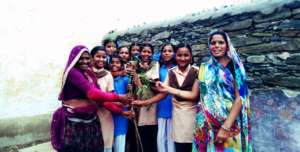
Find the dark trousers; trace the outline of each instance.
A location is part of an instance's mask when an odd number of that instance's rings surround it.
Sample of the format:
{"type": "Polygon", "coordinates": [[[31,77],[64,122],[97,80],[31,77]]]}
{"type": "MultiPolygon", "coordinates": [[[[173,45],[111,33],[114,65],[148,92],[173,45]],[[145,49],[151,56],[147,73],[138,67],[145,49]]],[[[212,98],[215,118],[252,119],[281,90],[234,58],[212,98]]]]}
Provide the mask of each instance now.
{"type": "Polygon", "coordinates": [[[175,142],[175,146],[176,152],[191,152],[192,150],[192,143],[179,143],[175,142]]]}
{"type": "Polygon", "coordinates": [[[128,130],[126,136],[126,147],[125,152],[141,152],[140,148],[141,149],[139,145],[138,140],[136,133],[135,127],[133,121],[128,121],[128,130]]]}
{"type": "Polygon", "coordinates": [[[140,135],[143,146],[143,151],[146,152],[157,152],[157,136],[158,126],[156,125],[150,125],[148,126],[139,126],[138,128],[140,135]]]}

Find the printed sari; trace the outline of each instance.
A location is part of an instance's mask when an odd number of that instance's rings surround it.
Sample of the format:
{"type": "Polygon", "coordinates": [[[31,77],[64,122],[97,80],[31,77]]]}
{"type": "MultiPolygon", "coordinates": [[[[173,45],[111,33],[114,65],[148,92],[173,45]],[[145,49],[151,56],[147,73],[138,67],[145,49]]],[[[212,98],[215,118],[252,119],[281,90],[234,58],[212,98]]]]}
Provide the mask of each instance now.
{"type": "Polygon", "coordinates": [[[218,152],[228,151],[233,152],[251,152],[252,150],[251,138],[250,111],[250,106],[249,95],[246,82],[246,75],[244,67],[240,59],[231,43],[227,34],[226,33],[229,49],[227,54],[233,63],[234,73],[231,73],[229,69],[220,64],[212,55],[207,62],[201,64],[199,72],[200,96],[200,101],[197,108],[196,121],[196,126],[194,131],[193,152],[200,152],[204,151],[213,152],[217,151],[218,152]],[[220,144],[216,144],[215,141],[218,131],[223,123],[224,123],[230,112],[235,100],[235,95],[234,80],[238,91],[239,92],[242,104],[241,110],[230,130],[231,130],[232,136],[220,144]]]}

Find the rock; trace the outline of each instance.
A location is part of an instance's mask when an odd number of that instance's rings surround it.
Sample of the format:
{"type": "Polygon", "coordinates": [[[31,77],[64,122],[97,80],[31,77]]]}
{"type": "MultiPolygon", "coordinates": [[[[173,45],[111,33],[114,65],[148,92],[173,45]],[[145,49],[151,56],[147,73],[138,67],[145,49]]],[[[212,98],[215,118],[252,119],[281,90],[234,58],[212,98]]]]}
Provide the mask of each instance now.
{"type": "Polygon", "coordinates": [[[286,62],[290,64],[300,64],[300,53],[295,53],[297,54],[292,54],[291,56],[286,59],[286,62]]]}
{"type": "Polygon", "coordinates": [[[237,47],[251,45],[255,44],[259,44],[263,42],[262,39],[255,37],[249,37],[245,36],[247,37],[240,37],[232,38],[232,42],[236,48],[237,47]]]}
{"type": "Polygon", "coordinates": [[[280,54],[276,56],[283,60],[286,60],[289,56],[290,58],[290,53],[286,52],[283,52],[280,54]]]}
{"type": "Polygon", "coordinates": [[[125,41],[118,41],[117,44],[118,42],[118,46],[128,46],[132,43],[131,42],[125,41]]]}
{"type": "Polygon", "coordinates": [[[172,38],[170,41],[171,44],[175,45],[175,46],[179,44],[180,42],[175,39],[172,38]]]}
{"type": "Polygon", "coordinates": [[[255,63],[255,64],[259,63],[263,63],[265,60],[265,56],[263,55],[253,55],[255,56],[251,56],[247,57],[247,62],[251,63],[255,63]]]}
{"type": "Polygon", "coordinates": [[[222,28],[226,31],[233,31],[237,30],[246,29],[252,26],[252,19],[245,19],[247,20],[239,21],[231,23],[228,25],[222,28]]]}
{"type": "Polygon", "coordinates": [[[253,18],[255,23],[260,23],[274,20],[278,20],[283,18],[287,18],[291,16],[291,11],[288,9],[281,9],[283,10],[279,10],[267,15],[259,14],[260,15],[255,15],[253,18]]]}
{"type": "Polygon", "coordinates": [[[253,54],[259,54],[267,52],[269,52],[282,51],[284,48],[285,44],[279,43],[275,42],[277,43],[267,43],[255,45],[243,47],[240,48],[240,52],[242,53],[253,54]]]}
{"type": "Polygon", "coordinates": [[[198,45],[193,45],[191,46],[193,51],[198,51],[201,50],[199,51],[206,50],[207,46],[206,44],[200,44],[198,45]]]}
{"type": "Polygon", "coordinates": [[[294,20],[286,20],[279,24],[278,29],[280,30],[289,29],[293,29],[300,30],[300,20],[296,20],[292,19],[294,20]]]}
{"type": "Polygon", "coordinates": [[[298,19],[300,18],[300,14],[298,14],[293,17],[293,18],[298,19]]]}
{"type": "Polygon", "coordinates": [[[285,63],[283,63],[279,60],[278,60],[274,54],[268,54],[267,57],[271,62],[272,64],[277,65],[282,65],[285,63]]]}
{"type": "Polygon", "coordinates": [[[257,37],[271,37],[272,35],[272,33],[253,33],[250,35],[257,37]]]}
{"type": "Polygon", "coordinates": [[[211,31],[211,27],[200,27],[202,26],[199,27],[195,29],[194,30],[194,31],[199,33],[206,34],[210,32],[211,31]]]}
{"type": "Polygon", "coordinates": [[[171,34],[169,31],[166,31],[159,33],[155,35],[152,37],[152,41],[156,41],[157,40],[169,38],[171,34]]]}
{"type": "Polygon", "coordinates": [[[266,43],[262,44],[254,45],[243,47],[240,48],[240,52],[242,53],[251,54],[259,54],[269,52],[276,52],[291,51],[295,51],[299,50],[298,46],[292,41],[286,41],[282,42],[278,42],[266,43]]]}
{"type": "Polygon", "coordinates": [[[300,77],[290,77],[274,76],[270,76],[268,77],[264,77],[263,80],[264,83],[278,86],[285,87],[296,88],[300,88],[300,77]]]}
{"type": "Polygon", "coordinates": [[[292,10],[292,15],[295,15],[300,14],[300,8],[299,8],[292,10]]]}
{"type": "Polygon", "coordinates": [[[300,31],[296,30],[293,30],[288,29],[280,31],[280,36],[289,37],[296,37],[300,36],[300,31]]]}
{"type": "Polygon", "coordinates": [[[264,22],[266,23],[255,24],[254,27],[257,28],[267,28],[272,24],[269,22],[264,22]]]}

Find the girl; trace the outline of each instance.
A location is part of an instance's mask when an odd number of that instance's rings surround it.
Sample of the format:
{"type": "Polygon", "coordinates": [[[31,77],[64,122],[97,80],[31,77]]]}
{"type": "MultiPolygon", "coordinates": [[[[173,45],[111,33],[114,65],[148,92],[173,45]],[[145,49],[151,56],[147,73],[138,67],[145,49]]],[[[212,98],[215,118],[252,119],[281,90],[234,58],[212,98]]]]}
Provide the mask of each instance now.
{"type": "MultiPolygon", "coordinates": [[[[126,135],[128,126],[128,122],[127,118],[121,115],[117,114],[113,114],[114,124],[115,124],[114,133],[115,140],[114,141],[114,152],[125,152],[126,135]]],[[[126,74],[125,76],[118,76],[114,77],[114,81],[115,91],[117,94],[126,94],[127,92],[127,88],[129,80],[129,78],[126,74]]],[[[113,72],[117,72],[122,70],[122,64],[120,56],[116,55],[114,55],[113,54],[112,59],[110,66],[110,70],[113,72]]],[[[123,111],[127,111],[129,109],[125,108],[124,107],[123,111]]]]}
{"type": "Polygon", "coordinates": [[[194,122],[196,111],[196,103],[199,92],[197,77],[198,73],[198,68],[191,65],[193,63],[192,58],[192,51],[190,46],[186,44],[179,44],[175,50],[175,57],[177,65],[174,68],[170,69],[167,77],[164,83],[160,82],[157,82],[156,85],[161,93],[147,100],[143,101],[136,100],[132,103],[143,106],[157,102],[168,95],[168,93],[173,94],[172,103],[173,103],[172,116],[172,137],[175,142],[175,146],[176,152],[190,152],[192,149],[192,144],[193,134],[194,122]]]}
{"type": "Polygon", "coordinates": [[[115,53],[117,46],[116,42],[114,40],[110,39],[104,39],[102,44],[105,48],[106,52],[108,56],[107,55],[107,59],[106,62],[108,66],[111,60],[111,56],[115,53]]]}
{"type": "Polygon", "coordinates": [[[130,53],[128,47],[127,46],[123,46],[119,48],[119,55],[121,58],[121,62],[122,60],[123,65],[129,62],[130,57],[130,53]]]}
{"type": "MultiPolygon", "coordinates": [[[[137,67],[137,73],[134,73],[133,79],[137,89],[136,94],[138,99],[143,100],[148,99],[153,96],[153,91],[151,87],[153,86],[153,82],[159,78],[159,63],[157,62],[151,62],[151,59],[153,51],[153,46],[150,44],[144,44],[142,47],[140,55],[140,62],[138,62],[137,67]]],[[[142,107],[139,109],[138,124],[138,128],[144,152],[156,152],[157,150],[157,144],[156,140],[157,134],[157,128],[156,107],[156,103],[152,104],[150,104],[146,107],[142,107]]]]}
{"type": "Polygon", "coordinates": [[[128,100],[126,96],[102,92],[97,85],[95,76],[94,75],[90,68],[90,56],[89,51],[85,46],[79,45],[73,48],[70,54],[63,76],[62,87],[59,98],[62,102],[62,107],[55,111],[52,118],[51,129],[51,143],[54,149],[60,152],[69,152],[67,151],[78,152],[86,151],[95,152],[102,152],[104,147],[101,130],[100,123],[96,113],[97,111],[97,105],[116,101],[127,102],[128,100]]]}
{"type": "Polygon", "coordinates": [[[193,148],[193,152],[212,151],[232,151],[241,152],[239,151],[251,152],[252,150],[250,128],[251,130],[250,119],[250,113],[249,96],[246,81],[246,75],[244,67],[231,42],[227,34],[221,31],[216,31],[209,36],[210,59],[206,62],[201,64],[199,74],[200,87],[202,91],[200,97],[201,99],[198,106],[196,121],[196,126],[194,134],[193,148]]]}
{"type": "Polygon", "coordinates": [[[133,42],[129,47],[130,55],[131,60],[138,60],[138,58],[140,54],[140,46],[137,42],[133,42]]]}
{"type": "MultiPolygon", "coordinates": [[[[172,95],[169,94],[167,97],[159,101],[157,105],[158,128],[157,140],[157,144],[158,152],[175,152],[175,147],[174,142],[171,138],[171,127],[172,107],[172,95]]],[[[165,81],[166,77],[168,73],[168,70],[175,66],[175,54],[174,47],[171,43],[167,43],[162,46],[162,48],[160,52],[161,56],[160,57],[160,63],[159,78],[161,82],[165,81]]]]}
{"type": "MultiPolygon", "coordinates": [[[[106,55],[105,48],[101,46],[97,46],[92,49],[91,53],[93,60],[93,70],[97,78],[97,82],[101,89],[105,92],[113,92],[114,90],[114,83],[113,78],[109,71],[105,70],[104,68],[106,61],[106,55]]],[[[102,125],[101,129],[102,129],[103,138],[104,142],[104,152],[112,152],[113,138],[114,137],[113,133],[114,129],[114,125],[112,116],[111,112],[104,107],[100,107],[97,113],[100,119],[100,121],[102,125]]]]}

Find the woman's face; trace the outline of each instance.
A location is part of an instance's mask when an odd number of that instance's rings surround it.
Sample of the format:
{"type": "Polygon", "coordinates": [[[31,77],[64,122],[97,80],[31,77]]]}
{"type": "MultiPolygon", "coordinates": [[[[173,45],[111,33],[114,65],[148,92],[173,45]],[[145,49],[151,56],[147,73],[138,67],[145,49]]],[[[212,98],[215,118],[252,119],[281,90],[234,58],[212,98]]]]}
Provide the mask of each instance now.
{"type": "Polygon", "coordinates": [[[179,48],[176,53],[176,61],[179,68],[184,68],[186,67],[191,63],[192,55],[188,49],[189,48],[183,47],[181,48],[179,48]]]}
{"type": "Polygon", "coordinates": [[[116,71],[120,71],[121,69],[121,62],[119,58],[112,58],[112,60],[110,66],[111,71],[116,72],[116,71]]]}
{"type": "Polygon", "coordinates": [[[76,66],[80,69],[84,71],[88,69],[90,64],[91,58],[89,53],[87,52],[83,52],[81,56],[76,64],[76,66]]]}
{"type": "Polygon", "coordinates": [[[140,54],[140,47],[138,46],[133,46],[131,49],[131,55],[134,56],[140,54]]]}
{"type": "Polygon", "coordinates": [[[151,60],[152,53],[152,49],[149,47],[143,47],[142,51],[141,49],[141,55],[140,53],[142,60],[142,61],[147,62],[151,60]]]}
{"type": "Polygon", "coordinates": [[[227,45],[225,40],[222,35],[218,34],[215,35],[214,34],[211,40],[210,45],[211,54],[215,57],[216,57],[216,58],[225,56],[227,49],[227,45]]]}
{"type": "Polygon", "coordinates": [[[111,55],[115,52],[116,48],[116,44],[114,42],[110,42],[108,43],[107,43],[105,47],[108,55],[111,55]]]}
{"type": "Polygon", "coordinates": [[[171,45],[167,45],[163,48],[162,53],[162,58],[164,62],[166,62],[170,61],[173,57],[174,55],[174,51],[172,46],[171,45]]]}
{"type": "Polygon", "coordinates": [[[98,50],[94,56],[93,55],[94,67],[97,67],[95,68],[100,69],[104,68],[106,61],[106,52],[103,50],[98,50]]]}
{"type": "Polygon", "coordinates": [[[127,62],[129,59],[129,49],[126,47],[122,47],[120,50],[119,55],[124,62],[127,62]]]}

